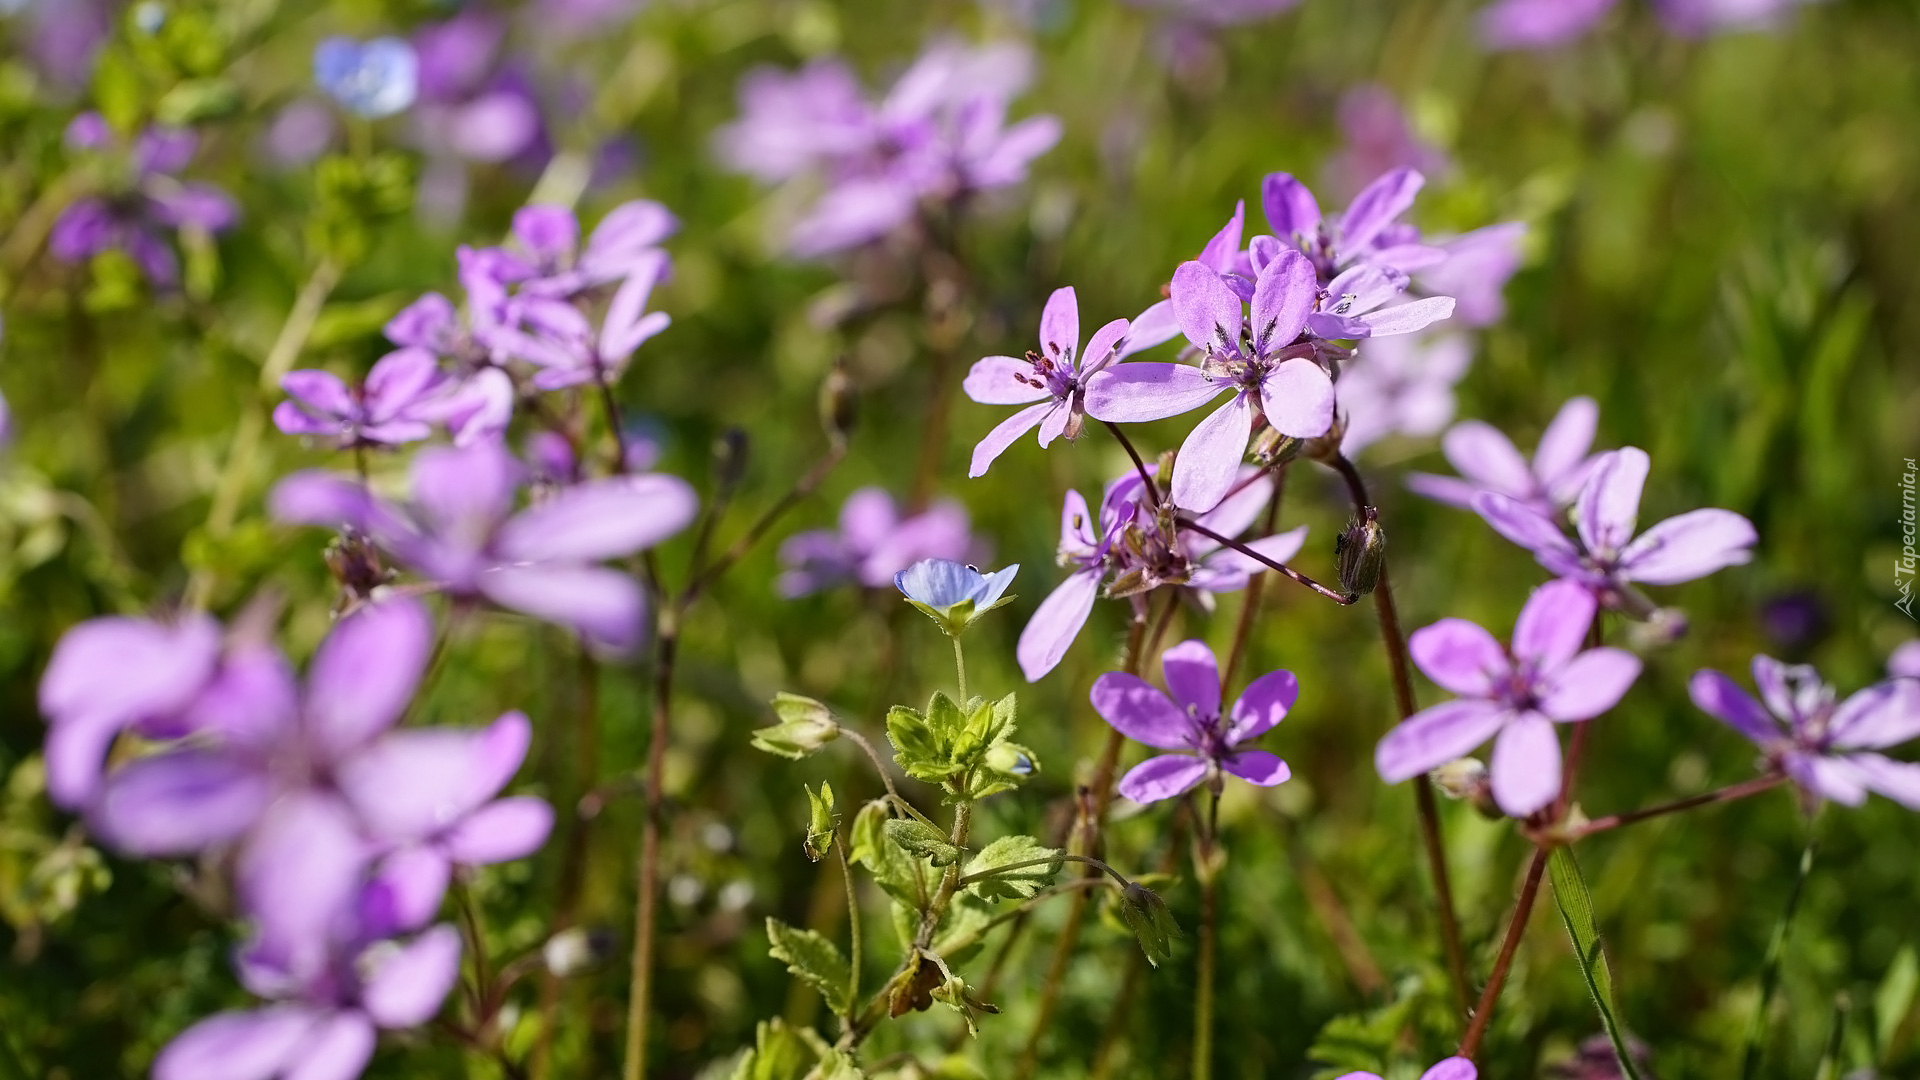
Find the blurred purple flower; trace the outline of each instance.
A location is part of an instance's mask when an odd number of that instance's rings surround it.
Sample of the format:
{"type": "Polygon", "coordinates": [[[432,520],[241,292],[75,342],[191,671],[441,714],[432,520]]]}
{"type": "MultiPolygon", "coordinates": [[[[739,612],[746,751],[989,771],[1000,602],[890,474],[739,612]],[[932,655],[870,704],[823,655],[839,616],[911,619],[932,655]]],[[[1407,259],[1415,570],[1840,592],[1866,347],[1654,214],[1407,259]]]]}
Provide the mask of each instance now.
{"type": "Polygon", "coordinates": [[[1576,538],[1567,537],[1557,522],[1530,505],[1498,493],[1480,492],[1471,506],[1498,533],[1533,552],[1540,564],[1555,574],[1589,587],[1617,608],[1634,583],[1669,585],[1694,580],[1726,567],[1748,562],[1758,535],[1750,522],[1740,514],[1720,509],[1699,509],[1667,519],[1634,536],[1639,505],[1650,462],[1644,451],[1631,447],[1597,456],[1575,504],[1576,538]]]}
{"type": "Polygon", "coordinates": [[[66,90],[77,90],[84,86],[91,74],[94,60],[100,46],[110,36],[115,5],[106,0],[25,0],[24,3],[0,4],[0,10],[16,12],[26,7],[26,17],[31,20],[27,44],[17,53],[66,90]]]}
{"type": "Polygon", "coordinates": [[[1451,164],[1443,151],[1414,134],[1405,113],[1391,91],[1375,83],[1352,88],[1341,98],[1337,121],[1347,143],[1328,160],[1325,169],[1329,188],[1341,194],[1355,194],[1370,180],[1396,169],[1409,168],[1430,176],[1450,170],[1451,164]]]}
{"type": "Polygon", "coordinates": [[[1920,640],[1912,640],[1904,643],[1895,649],[1888,659],[1888,672],[1891,677],[1902,678],[1920,678],[1920,640]]]}
{"type": "Polygon", "coordinates": [[[1376,749],[1376,768],[1385,783],[1398,783],[1457,759],[1497,734],[1490,767],[1494,800],[1509,815],[1523,818],[1544,808],[1560,794],[1562,753],[1553,723],[1588,721],[1616,704],[1638,676],[1642,662],[1618,648],[1582,649],[1598,603],[1590,592],[1574,582],[1554,581],[1537,588],[1521,612],[1508,650],[1477,624],[1455,618],[1444,619],[1409,635],[1409,655],[1431,680],[1460,697],[1414,714],[1385,736],[1376,749]]]}
{"type": "Polygon", "coordinates": [[[339,133],[337,114],[318,99],[304,98],[287,104],[273,119],[263,139],[265,154],[273,164],[285,168],[304,166],[316,160],[330,148],[339,133]]]}
{"type": "MultiPolygon", "coordinates": [[[[1464,1057],[1454,1056],[1440,1061],[1420,1075],[1419,1080],[1477,1080],[1478,1074],[1476,1068],[1470,1060],[1464,1057]]],[[[1336,1080],[1383,1080],[1379,1075],[1371,1072],[1359,1071],[1340,1076],[1336,1080]]]]}
{"type": "Polygon", "coordinates": [[[1830,618],[1827,606],[1820,594],[1811,590],[1794,590],[1769,597],[1760,607],[1760,623],[1766,638],[1782,651],[1795,655],[1805,653],[1829,633],[1830,618]]]}
{"type": "Polygon", "coordinates": [[[1223,716],[1221,676],[1213,653],[1203,641],[1189,640],[1166,650],[1161,657],[1166,693],[1130,673],[1108,672],[1094,681],[1090,696],[1094,709],[1118,732],[1149,747],[1176,752],[1149,758],[1130,770],[1119,782],[1119,793],[1139,804],[1180,796],[1205,781],[1218,790],[1225,771],[1260,786],[1274,786],[1290,778],[1287,763],[1268,751],[1238,748],[1280,723],[1298,698],[1298,683],[1293,673],[1279,669],[1254,679],[1223,716]]]}
{"type": "Polygon", "coordinates": [[[1451,296],[1456,300],[1453,317],[1470,327],[1484,327],[1499,321],[1505,314],[1504,287],[1521,264],[1521,245],[1528,226],[1518,221],[1490,225],[1444,241],[1431,241],[1446,255],[1444,259],[1413,274],[1414,289],[1430,295],[1451,296]]]}
{"type": "Polygon", "coordinates": [[[275,407],[273,418],[278,428],[286,434],[320,436],[334,439],[341,448],[366,445],[393,445],[427,438],[431,433],[430,421],[440,416],[430,407],[449,385],[433,354],[421,348],[402,348],[386,355],[372,367],[361,386],[353,388],[323,369],[289,371],[280,384],[290,397],[275,407]]]}
{"type": "MultiPolygon", "coordinates": [[[[1617,0],[1499,0],[1479,12],[1481,39],[1492,49],[1547,49],[1570,43],[1587,33],[1611,10],[1617,0]]],[[[1807,0],[1651,0],[1655,12],[1671,32],[1686,36],[1700,36],[1715,32],[1760,29],[1775,25],[1791,10],[1807,0]]]]}
{"type": "MultiPolygon", "coordinates": [[[[1182,587],[1205,608],[1211,605],[1213,594],[1239,590],[1264,564],[1192,531],[1177,531],[1167,507],[1152,507],[1139,475],[1130,471],[1107,487],[1098,520],[1090,516],[1085,499],[1076,490],[1067,492],[1062,513],[1058,554],[1060,565],[1071,568],[1068,577],[1043,600],[1018,639],[1016,657],[1028,682],[1036,682],[1056,667],[1087,621],[1104,583],[1109,597],[1141,604],[1146,594],[1161,587],[1182,587]]],[[[1250,467],[1240,471],[1235,491],[1194,521],[1220,535],[1237,538],[1256,523],[1272,492],[1272,479],[1250,467]]],[[[1247,547],[1282,563],[1298,553],[1307,531],[1305,526],[1246,542],[1247,547]]]]}
{"type": "Polygon", "coordinates": [[[1012,442],[1039,425],[1039,443],[1044,449],[1060,436],[1076,440],[1085,422],[1085,381],[1125,354],[1129,320],[1115,319],[1094,332],[1085,355],[1080,354],[1080,326],[1075,292],[1070,285],[1052,292],[1041,317],[1039,351],[1029,351],[1023,359],[1005,356],[989,356],[975,363],[963,383],[967,396],[978,403],[1000,405],[1033,403],[997,426],[974,448],[969,477],[980,477],[1012,442]]]}
{"type": "Polygon", "coordinates": [[[465,10],[450,19],[421,27],[411,40],[419,59],[420,102],[415,119],[416,139],[431,155],[492,164],[510,160],[531,149],[543,137],[544,125],[540,109],[526,81],[513,66],[500,63],[507,24],[497,16],[478,10],[465,10]]]}
{"type": "Polygon", "coordinates": [[[1127,0],[1135,6],[1161,11],[1183,22],[1218,28],[1251,22],[1275,16],[1291,9],[1299,4],[1300,0],[1127,0]]]}
{"type": "Polygon", "coordinates": [[[1462,335],[1437,333],[1433,335],[1390,336],[1368,341],[1343,369],[1337,387],[1339,409],[1345,422],[1340,451],[1350,459],[1378,440],[1396,434],[1423,439],[1439,433],[1452,418],[1455,410],[1453,387],[1465,373],[1472,360],[1472,344],[1462,335]]]}
{"type": "Polygon", "coordinates": [[[849,582],[868,588],[881,588],[893,583],[895,573],[923,559],[941,559],[958,562],[977,561],[981,555],[969,532],[967,514],[956,502],[936,502],[926,510],[902,519],[893,498],[882,489],[869,487],[854,492],[842,507],[838,531],[820,530],[795,534],[782,544],[778,555],[784,569],[776,585],[781,596],[798,597],[849,582]]]}
{"type": "Polygon", "coordinates": [[[315,49],[313,63],[316,85],[351,113],[364,118],[378,119],[398,114],[413,105],[419,90],[419,61],[412,45],[397,37],[379,37],[364,42],[337,36],[324,39],[315,49]]]}
{"type": "Polygon", "coordinates": [[[371,495],[356,478],[320,471],[297,472],[275,487],[269,505],[276,520],[331,527],[350,526],[368,535],[399,562],[455,596],[487,599],[498,606],[569,627],[603,648],[623,652],[638,644],[643,630],[645,598],[637,582],[628,574],[597,564],[647,548],[688,526],[698,504],[689,484],[661,473],[583,482],[516,514],[515,496],[523,470],[497,439],[462,448],[434,448],[421,451],[412,464],[412,501],[400,507],[371,495]]]}
{"type": "Polygon", "coordinates": [[[1442,452],[1464,479],[1420,473],[1409,474],[1406,485],[1418,494],[1464,509],[1472,509],[1475,498],[1482,492],[1496,493],[1521,504],[1541,515],[1551,517],[1573,504],[1599,457],[1588,455],[1597,426],[1598,410],[1593,399],[1582,396],[1568,399],[1545,430],[1530,462],[1520,454],[1509,438],[1491,425],[1473,419],[1451,427],[1442,441],[1442,452]]]}
{"type": "Polygon", "coordinates": [[[1911,809],[1920,809],[1920,764],[1903,763],[1869,751],[1887,748],[1920,736],[1920,682],[1901,677],[1875,684],[1836,704],[1836,692],[1808,665],[1789,666],[1765,656],[1754,657],[1752,675],[1762,699],[1757,701],[1728,677],[1710,669],[1695,673],[1689,687],[1694,704],[1732,727],[1761,748],[1770,768],[1781,770],[1812,800],[1827,799],[1854,807],[1864,802],[1868,791],[1875,791],[1911,809]]]}
{"type": "Polygon", "coordinates": [[[125,190],[81,198],[70,204],[53,224],[48,241],[49,252],[65,262],[80,262],[114,249],[126,252],[154,285],[167,289],[177,283],[180,269],[167,237],[185,228],[217,234],[237,221],[238,208],[224,192],[210,185],[182,181],[176,176],[192,160],[198,139],[190,130],[155,126],[147,128],[129,148],[122,148],[99,114],[90,112],[78,115],[68,128],[67,143],[76,150],[126,154],[131,178],[125,190]]]}

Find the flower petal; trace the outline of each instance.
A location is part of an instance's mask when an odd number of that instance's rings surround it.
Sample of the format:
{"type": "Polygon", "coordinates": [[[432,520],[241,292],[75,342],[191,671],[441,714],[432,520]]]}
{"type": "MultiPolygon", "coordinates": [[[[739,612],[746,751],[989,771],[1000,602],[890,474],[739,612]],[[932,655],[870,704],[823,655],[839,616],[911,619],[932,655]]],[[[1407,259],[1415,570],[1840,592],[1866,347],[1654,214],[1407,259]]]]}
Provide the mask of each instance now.
{"type": "Polygon", "coordinates": [[[1285,347],[1299,336],[1316,304],[1319,292],[1316,272],[1310,260],[1296,250],[1289,248],[1282,251],[1259,275],[1251,305],[1254,351],[1264,355],[1285,347]]]}
{"type": "Polygon", "coordinates": [[[1079,370],[1083,376],[1099,371],[1124,354],[1132,325],[1126,318],[1113,319],[1096,330],[1088,342],[1085,353],[1081,355],[1079,370]]]}
{"type": "Polygon", "coordinates": [[[1182,642],[1164,651],[1161,659],[1164,680],[1172,699],[1184,714],[1209,718],[1219,716],[1221,704],[1220,674],[1214,654],[1204,641],[1195,639],[1182,642]]]}
{"type": "Polygon", "coordinates": [[[1406,483],[1408,489],[1427,498],[1463,509],[1472,509],[1473,498],[1483,490],[1475,485],[1453,477],[1415,472],[1407,474],[1406,483]]]}
{"type": "Polygon", "coordinates": [[[1085,389],[1085,406],[1088,414],[1097,419],[1117,423],[1150,421],[1182,414],[1202,406],[1232,387],[1228,382],[1213,380],[1191,365],[1167,363],[1132,362],[1111,367],[1092,376],[1085,389]]]}
{"type": "Polygon", "coordinates": [[[691,523],[698,510],[698,500],[691,486],[679,478],[661,473],[593,481],[567,489],[507,520],[496,538],[495,551],[505,560],[535,562],[609,559],[627,555],[669,538],[691,523]]]}
{"type": "Polygon", "coordinates": [[[1427,772],[1464,755],[1483,743],[1504,725],[1512,714],[1503,706],[1488,701],[1464,699],[1441,703],[1423,710],[1408,718],[1383,737],[1376,749],[1376,768],[1384,783],[1397,783],[1427,772]]]}
{"type": "Polygon", "coordinates": [[[1120,733],[1137,742],[1159,749],[1188,749],[1193,745],[1194,721],[1183,708],[1167,695],[1138,677],[1124,672],[1108,672],[1096,679],[1090,693],[1090,700],[1096,712],[1120,733]]]}
{"type": "Polygon", "coordinates": [[[1023,673],[1030,682],[1035,682],[1056,667],[1090,615],[1102,578],[1098,568],[1079,570],[1072,574],[1043,601],[1023,630],[1017,642],[1016,655],[1023,673]]]}
{"type": "Polygon", "coordinates": [[[1246,204],[1242,200],[1236,202],[1235,212],[1228,222],[1208,243],[1197,258],[1197,263],[1220,274],[1225,274],[1233,269],[1236,257],[1240,254],[1246,204]]]}
{"type": "Polygon", "coordinates": [[[1727,724],[1756,743],[1764,746],[1780,737],[1782,733],[1778,725],[1751,695],[1722,673],[1708,668],[1695,672],[1689,684],[1690,696],[1697,707],[1727,724]]]}
{"type": "Polygon", "coordinates": [[[1533,552],[1538,556],[1551,554],[1571,558],[1577,556],[1577,550],[1556,522],[1524,503],[1497,493],[1483,491],[1472,499],[1471,508],[1497,532],[1507,539],[1533,552]]]}
{"type": "Polygon", "coordinates": [[[1630,543],[1620,555],[1620,573],[1625,579],[1656,585],[1669,585],[1697,579],[1723,568],[1748,562],[1758,534],[1749,520],[1733,511],[1708,508],[1684,513],[1655,524],[1630,543]]]}
{"type": "Polygon", "coordinates": [[[1175,316],[1184,334],[1195,347],[1216,355],[1237,355],[1244,317],[1240,298],[1222,280],[1219,272],[1200,262],[1188,262],[1180,265],[1173,275],[1170,291],[1175,316]]]}
{"type": "Polygon", "coordinates": [[[1378,177],[1357,195],[1342,217],[1340,243],[1342,253],[1350,257],[1371,244],[1383,230],[1410,207],[1424,183],[1423,175],[1412,168],[1398,168],[1378,177]]]}
{"type": "Polygon", "coordinates": [[[364,1014],[356,1011],[341,1011],[324,1018],[301,1047],[282,1080],[358,1080],[372,1056],[377,1038],[372,1025],[364,1014]]]}
{"type": "Polygon", "coordinates": [[[1289,779],[1291,774],[1287,763],[1272,753],[1262,750],[1246,750],[1232,753],[1223,758],[1221,764],[1226,771],[1259,786],[1268,787],[1277,785],[1289,779]]]}
{"type": "Polygon", "coordinates": [[[1451,318],[1455,305],[1455,298],[1443,296],[1424,298],[1407,303],[1364,313],[1354,318],[1369,331],[1369,336],[1388,336],[1414,333],[1425,329],[1434,323],[1451,318]]]}
{"type": "MultiPolygon", "coordinates": [[[[1125,338],[1118,350],[1116,359],[1121,359],[1158,346],[1182,335],[1171,300],[1161,300],[1152,305],[1129,322],[1125,338]]],[[[1089,354],[1098,359],[1090,347],[1089,354]]]]}
{"type": "Polygon", "coordinates": [[[238,837],[256,822],[274,795],[271,781],[263,771],[232,755],[195,746],[139,759],[117,769],[109,776],[89,817],[96,833],[121,852],[151,858],[177,856],[197,852],[238,837]]]}
{"type": "Polygon", "coordinates": [[[1237,744],[1257,737],[1272,728],[1285,717],[1298,698],[1298,680],[1291,671],[1275,670],[1258,677],[1249,684],[1233,705],[1226,731],[1226,741],[1230,744],[1237,744]]]}
{"type": "Polygon", "coordinates": [[[1302,358],[1292,358],[1277,364],[1261,382],[1262,408],[1270,424],[1281,433],[1299,438],[1311,438],[1326,434],[1332,424],[1335,402],[1333,383],[1326,371],[1315,362],[1302,358]]]}
{"type": "Polygon", "coordinates": [[[645,598],[637,582],[623,572],[597,566],[552,564],[495,568],[479,576],[478,590],[497,605],[570,628],[599,646],[623,653],[638,645],[644,632],[645,598]]]}
{"type": "Polygon", "coordinates": [[[1490,425],[1476,420],[1468,420],[1453,426],[1442,439],[1442,450],[1447,459],[1461,475],[1481,489],[1521,500],[1531,499],[1536,493],[1533,472],[1508,437],[1490,425]]]}
{"type": "Polygon", "coordinates": [[[970,399],[980,404],[1024,404],[1052,396],[1049,390],[1035,378],[1032,365],[1029,361],[1006,356],[988,356],[975,362],[963,382],[963,389],[970,399]]]}
{"type": "Polygon", "coordinates": [[[154,1060],[152,1080],[271,1080],[283,1071],[319,1020],[312,1010],[295,1005],[279,1005],[256,1010],[222,1012],[203,1019],[174,1038],[154,1060]]]}
{"type": "Polygon", "coordinates": [[[1794,752],[1783,755],[1782,766],[1795,783],[1810,794],[1849,806],[1858,806],[1865,802],[1867,793],[1865,778],[1851,763],[1811,753],[1794,752]]]}
{"type": "Polygon", "coordinates": [[[1265,176],[1262,185],[1262,203],[1266,218],[1275,235],[1284,239],[1297,235],[1312,236],[1317,230],[1321,220],[1321,211],[1311,191],[1290,174],[1277,172],[1265,176]]]}
{"type": "Polygon", "coordinates": [[[263,951],[277,956],[293,956],[324,948],[331,932],[357,896],[361,873],[369,853],[346,806],[334,796],[304,791],[283,798],[270,809],[250,835],[237,860],[236,879],[243,910],[257,923],[263,951]]]}
{"type": "Polygon", "coordinates": [[[1920,810],[1920,763],[1898,762],[1879,754],[1855,754],[1844,759],[1855,771],[1861,783],[1868,788],[1911,809],[1920,810]]]}
{"type": "Polygon", "coordinates": [[[1531,470],[1540,484],[1551,490],[1558,489],[1562,480],[1583,467],[1597,427],[1598,407],[1592,398],[1579,396],[1570,399],[1564,404],[1543,433],[1532,458],[1531,470]]]}
{"type": "Polygon", "coordinates": [[[1041,355],[1072,368],[1077,363],[1077,351],[1081,340],[1076,295],[1073,287],[1067,286],[1055,290],[1049,297],[1042,314],[1039,339],[1041,355]]]}
{"type": "Polygon", "coordinates": [[[1598,606],[1592,592],[1576,582],[1557,580],[1541,586],[1532,593],[1517,620],[1512,643],[1512,654],[1517,659],[1529,663],[1536,672],[1550,674],[1575,656],[1583,647],[1598,606]]]}
{"type": "Polygon", "coordinates": [[[1638,658],[1625,650],[1616,648],[1595,648],[1579,654],[1550,676],[1548,684],[1540,693],[1539,711],[1551,719],[1564,722],[1589,720],[1616,705],[1640,674],[1642,664],[1638,658]]]}
{"type": "Polygon", "coordinates": [[[359,908],[362,932],[368,936],[382,938],[419,929],[429,923],[437,913],[451,879],[452,868],[448,856],[432,845],[402,847],[382,860],[361,894],[359,908]]]}
{"type": "Polygon", "coordinates": [[[1477,1070],[1469,1058],[1454,1056],[1439,1062],[1421,1075],[1420,1080],[1477,1080],[1477,1070]]]}
{"type": "Polygon", "coordinates": [[[409,704],[425,669],[433,634],[432,619],[420,601],[402,596],[368,605],[339,622],[319,647],[308,674],[304,716],[308,735],[325,754],[338,757],[393,725],[409,704]]]}
{"type": "Polygon", "coordinates": [[[1644,484],[1650,468],[1650,461],[1646,453],[1638,448],[1629,447],[1601,455],[1583,487],[1577,503],[1577,530],[1589,552],[1620,552],[1633,537],[1644,484]]]}
{"type": "Polygon", "coordinates": [[[1557,733],[1548,719],[1536,713],[1525,713],[1506,725],[1495,742],[1490,764],[1492,791],[1496,803],[1510,816],[1525,817],[1545,807],[1558,796],[1561,780],[1561,750],[1557,733]]]}
{"type": "Polygon", "coordinates": [[[1020,410],[994,427],[974,448],[968,477],[976,478],[985,474],[996,459],[1013,443],[1037,426],[1053,412],[1062,409],[1060,402],[1050,399],[1020,410]]]}
{"type": "Polygon", "coordinates": [[[1176,506],[1192,512],[1210,511],[1222,500],[1237,479],[1252,427],[1253,413],[1250,395],[1243,391],[1234,395],[1227,403],[1195,427],[1183,443],[1175,460],[1171,497],[1176,506]]]}
{"type": "Polygon", "coordinates": [[[1510,669],[1507,653],[1490,633],[1476,624],[1460,618],[1446,618],[1417,630],[1408,637],[1408,650],[1414,662],[1433,682],[1452,693],[1476,697],[1489,696],[1496,682],[1504,678],[1510,669]]]}
{"type": "Polygon", "coordinates": [[[437,1013],[458,977],[461,951],[460,934],[451,926],[443,924],[431,928],[397,950],[370,958],[361,1002],[368,1015],[383,1028],[402,1029],[421,1025],[437,1013]]]}
{"type": "Polygon", "coordinates": [[[550,805],[538,798],[522,796],[496,800],[482,807],[449,830],[441,843],[449,857],[463,865],[487,865],[527,857],[544,845],[552,829],[554,814],[550,805]]]}
{"type": "Polygon", "coordinates": [[[1185,754],[1169,754],[1149,758],[1127,772],[1118,785],[1119,792],[1131,801],[1142,804],[1176,797],[1192,789],[1207,775],[1208,765],[1203,759],[1185,754]]]}
{"type": "Polygon", "coordinates": [[[1920,736],[1920,683],[1907,679],[1894,679],[1871,686],[1850,696],[1835,709],[1828,728],[1833,745],[1842,748],[1887,748],[1920,736]]]}

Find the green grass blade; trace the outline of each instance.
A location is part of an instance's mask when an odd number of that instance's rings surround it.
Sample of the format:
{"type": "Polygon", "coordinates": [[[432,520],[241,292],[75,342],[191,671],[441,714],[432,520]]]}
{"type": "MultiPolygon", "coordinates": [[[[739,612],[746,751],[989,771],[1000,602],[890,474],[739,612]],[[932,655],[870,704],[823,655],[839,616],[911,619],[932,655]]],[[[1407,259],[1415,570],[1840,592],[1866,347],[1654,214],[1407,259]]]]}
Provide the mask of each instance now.
{"type": "Polygon", "coordinates": [[[1800,860],[1797,874],[1780,919],[1775,926],[1765,958],[1760,999],[1748,1032],[1742,1057],[1741,1079],[1751,1080],[1758,1075],[1762,1044],[1767,1027],[1766,1020],[1769,1004],[1778,983],[1788,934],[1815,857],[1816,840],[1810,835],[1800,860]]]}
{"type": "Polygon", "coordinates": [[[1582,973],[1618,1059],[1624,1080],[1641,1080],[1625,1040],[1626,1036],[1618,1017],[1611,976],[1598,931],[1590,895],[1570,848],[1556,848],[1549,859],[1548,871],[1557,905],[1580,963],[1582,973]]]}

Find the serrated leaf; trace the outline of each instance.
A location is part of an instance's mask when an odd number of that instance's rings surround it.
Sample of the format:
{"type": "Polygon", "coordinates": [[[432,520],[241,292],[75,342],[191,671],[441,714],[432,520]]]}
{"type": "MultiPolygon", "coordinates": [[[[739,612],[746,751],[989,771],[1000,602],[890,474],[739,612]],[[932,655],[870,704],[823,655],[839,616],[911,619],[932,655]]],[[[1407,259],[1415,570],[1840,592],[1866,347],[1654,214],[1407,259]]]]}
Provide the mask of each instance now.
{"type": "Polygon", "coordinates": [[[1583,975],[1619,1064],[1623,1080],[1640,1080],[1617,1010],[1611,976],[1598,930],[1590,895],[1570,848],[1558,847],[1548,858],[1548,871],[1558,908],[1568,932],[1583,975]]]}
{"type": "Polygon", "coordinates": [[[794,927],[770,916],[766,923],[771,956],[788,964],[788,972],[820,992],[830,1008],[837,1014],[844,1015],[850,1011],[847,993],[850,985],[850,965],[835,943],[815,931],[794,927]]]}
{"type": "Polygon", "coordinates": [[[987,845],[964,867],[967,876],[990,872],[997,868],[1044,860],[1052,860],[1007,871],[969,884],[968,888],[983,899],[991,901],[1030,898],[1051,882],[1060,869],[1060,851],[1044,846],[1033,836],[1017,835],[998,839],[987,845]]]}
{"type": "Polygon", "coordinates": [[[900,903],[915,911],[927,902],[927,890],[922,861],[915,859],[886,836],[885,825],[891,819],[886,802],[877,800],[865,804],[856,816],[849,835],[849,861],[867,867],[883,890],[900,903]]]}
{"type": "Polygon", "coordinates": [[[966,890],[962,890],[952,898],[942,918],[931,947],[932,951],[952,963],[964,963],[979,950],[988,927],[998,915],[995,908],[966,890]]]}
{"type": "Polygon", "coordinates": [[[807,1040],[780,1019],[767,1020],[757,1025],[755,1044],[740,1060],[733,1070],[730,1080],[802,1080],[816,1064],[818,1056],[807,1040]]]}
{"type": "Polygon", "coordinates": [[[962,849],[952,844],[948,836],[939,830],[920,821],[912,819],[896,818],[886,822],[883,828],[888,839],[908,852],[926,859],[935,867],[949,866],[965,855],[962,849]]]}
{"type": "Polygon", "coordinates": [[[955,771],[925,716],[907,706],[893,706],[886,719],[888,737],[895,750],[895,759],[909,776],[934,782],[944,779],[955,771]]]}
{"type": "Polygon", "coordinates": [[[958,704],[941,692],[934,692],[925,715],[925,721],[935,738],[948,746],[955,746],[964,733],[967,725],[967,716],[958,704]]]}

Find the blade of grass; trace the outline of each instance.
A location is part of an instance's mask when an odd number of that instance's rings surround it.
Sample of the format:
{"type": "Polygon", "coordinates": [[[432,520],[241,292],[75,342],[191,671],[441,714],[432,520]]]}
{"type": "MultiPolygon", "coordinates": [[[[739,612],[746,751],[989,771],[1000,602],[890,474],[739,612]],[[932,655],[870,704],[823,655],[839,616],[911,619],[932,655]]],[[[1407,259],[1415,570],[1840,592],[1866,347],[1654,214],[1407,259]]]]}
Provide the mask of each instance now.
{"type": "Polygon", "coordinates": [[[1746,1039],[1742,1058],[1741,1079],[1750,1080],[1757,1076],[1769,1004],[1779,979],[1788,933],[1815,856],[1816,840],[1811,834],[1799,862],[1798,871],[1781,916],[1774,929],[1764,962],[1761,993],[1746,1039]]]}
{"type": "Polygon", "coordinates": [[[1618,1017],[1610,971],[1599,935],[1589,892],[1571,850],[1561,846],[1550,855],[1548,871],[1557,905],[1580,963],[1582,973],[1620,1065],[1621,1073],[1625,1080],[1641,1080],[1626,1042],[1626,1035],[1618,1017]]]}

